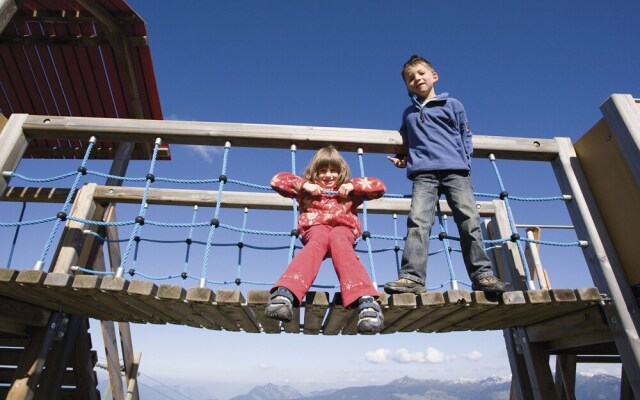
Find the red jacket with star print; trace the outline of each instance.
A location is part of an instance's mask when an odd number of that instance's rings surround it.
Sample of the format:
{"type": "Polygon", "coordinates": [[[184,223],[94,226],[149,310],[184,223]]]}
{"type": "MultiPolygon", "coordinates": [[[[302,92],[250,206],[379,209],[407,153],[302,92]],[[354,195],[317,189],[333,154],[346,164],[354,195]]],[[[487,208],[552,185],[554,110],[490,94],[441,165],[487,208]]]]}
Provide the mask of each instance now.
{"type": "Polygon", "coordinates": [[[272,188],[284,197],[296,198],[299,204],[300,214],[298,221],[298,230],[301,235],[310,227],[315,225],[346,226],[352,228],[355,237],[361,236],[361,224],[357,216],[357,208],[365,201],[379,198],[385,193],[386,188],[383,182],[376,178],[368,177],[352,179],[348,182],[353,183],[354,189],[347,198],[341,198],[336,194],[324,194],[317,196],[312,195],[301,188],[307,180],[291,173],[281,172],[274,176],[270,183],[272,188]]]}

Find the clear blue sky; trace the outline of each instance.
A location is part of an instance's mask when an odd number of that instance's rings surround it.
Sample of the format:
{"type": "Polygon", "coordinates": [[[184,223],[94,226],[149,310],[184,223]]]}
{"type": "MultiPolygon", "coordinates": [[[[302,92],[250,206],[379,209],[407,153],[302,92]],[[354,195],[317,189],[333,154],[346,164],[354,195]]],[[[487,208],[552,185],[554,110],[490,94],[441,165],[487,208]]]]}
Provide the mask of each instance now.
{"type": "MultiPolygon", "coordinates": [[[[415,2],[403,1],[243,1],[239,2],[205,1],[132,0],[128,2],[146,22],[163,112],[166,119],[382,129],[396,130],[408,98],[399,73],[403,63],[411,54],[420,54],[431,60],[440,76],[436,92],[448,92],[465,104],[474,134],[546,138],[569,137],[575,141],[602,117],[598,107],[612,93],[640,94],[640,54],[635,45],[640,17],[639,1],[538,1],[532,2],[482,1],[415,2]]],[[[418,378],[472,378],[510,374],[501,331],[445,334],[407,334],[343,337],[225,333],[172,326],[137,326],[133,326],[134,351],[142,351],[141,380],[147,375],[164,383],[210,387],[221,398],[244,393],[254,386],[267,383],[289,384],[302,391],[366,384],[381,384],[406,375],[418,378]]],[[[504,161],[505,180],[511,194],[536,197],[560,194],[550,167],[504,161]]],[[[183,177],[218,177],[222,153],[218,147],[198,150],[174,147],[172,163],[157,166],[162,173],[183,177]],[[204,167],[192,168],[190,162],[197,159],[204,167]]],[[[579,251],[543,249],[543,260],[552,272],[554,287],[574,287],[590,285],[579,251]]],[[[232,158],[229,169],[251,181],[266,184],[272,174],[291,168],[288,158],[267,161],[248,156],[232,158]]],[[[379,154],[367,158],[366,173],[385,179],[391,193],[410,193],[410,182],[379,154]]],[[[572,224],[564,214],[541,207],[516,213],[517,223],[572,224]]],[[[474,177],[477,192],[499,192],[487,161],[474,159],[474,177]]],[[[286,254],[258,266],[276,278],[286,265],[286,254]]],[[[387,260],[377,264],[378,283],[394,278],[395,264],[387,260]]],[[[331,266],[326,264],[321,283],[335,283],[331,266]]],[[[300,154],[297,168],[302,169],[308,160],[308,154],[300,154]]],[[[360,174],[354,156],[348,155],[355,175],[360,174]]],[[[93,339],[94,347],[102,352],[99,335],[93,339]]],[[[617,366],[604,366],[610,373],[617,373],[617,366]]],[[[542,238],[554,240],[556,232],[542,238]]],[[[98,334],[98,323],[93,322],[93,331],[98,334]]]]}

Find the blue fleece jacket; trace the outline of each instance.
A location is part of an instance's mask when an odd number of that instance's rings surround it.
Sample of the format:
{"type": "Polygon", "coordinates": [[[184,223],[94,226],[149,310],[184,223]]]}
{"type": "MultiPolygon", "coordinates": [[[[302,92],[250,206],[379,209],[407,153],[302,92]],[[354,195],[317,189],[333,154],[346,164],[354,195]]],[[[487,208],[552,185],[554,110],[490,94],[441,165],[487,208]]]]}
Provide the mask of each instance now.
{"type": "Polygon", "coordinates": [[[430,171],[453,170],[470,170],[470,160],[472,152],[472,136],[464,108],[461,102],[453,98],[448,97],[448,93],[443,93],[427,101],[423,106],[414,95],[412,98],[413,104],[404,110],[400,131],[408,147],[407,176],[411,179],[416,173],[430,171]]]}

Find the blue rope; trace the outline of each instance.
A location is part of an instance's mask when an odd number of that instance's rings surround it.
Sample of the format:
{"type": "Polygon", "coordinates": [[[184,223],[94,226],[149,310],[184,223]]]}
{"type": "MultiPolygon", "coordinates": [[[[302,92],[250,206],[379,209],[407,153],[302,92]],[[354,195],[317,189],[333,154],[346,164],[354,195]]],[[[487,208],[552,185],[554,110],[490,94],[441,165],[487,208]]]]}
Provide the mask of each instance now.
{"type": "MultiPolygon", "coordinates": [[[[373,282],[377,282],[376,277],[375,270],[374,261],[371,249],[370,237],[366,237],[365,240],[367,247],[369,257],[370,271],[371,278],[373,282]]],[[[366,198],[363,202],[363,228],[365,232],[368,232],[367,204],[366,198]]],[[[358,149],[358,157],[361,176],[363,179],[365,176],[363,157],[363,153],[362,149],[358,149]]]]}
{"type": "MultiPolygon", "coordinates": [[[[202,271],[202,278],[206,280],[209,258],[213,236],[218,224],[212,222],[209,232],[207,240],[203,262],[202,271]]],[[[219,183],[218,193],[214,216],[215,221],[219,221],[218,220],[219,213],[222,200],[222,195],[225,183],[224,180],[220,180],[219,183]]],[[[222,170],[221,175],[226,177],[226,171],[227,167],[230,144],[225,144],[223,157],[222,170]]]]}
{"type": "MultiPolygon", "coordinates": [[[[7,265],[7,268],[10,268],[12,260],[13,255],[16,247],[20,229],[20,225],[19,224],[16,228],[13,239],[9,254],[7,265]]],[[[19,222],[22,222],[26,208],[27,203],[23,202],[19,218],[19,222]]]]}
{"type": "Polygon", "coordinates": [[[395,248],[394,246],[395,255],[396,267],[398,275],[399,275],[401,271],[401,267],[399,255],[400,247],[398,241],[398,239],[403,239],[398,237],[397,215],[398,214],[393,214],[393,218],[394,234],[395,235],[394,240],[393,238],[394,242],[395,248]]]}
{"type": "Polygon", "coordinates": [[[188,236],[186,243],[187,247],[186,249],[185,260],[183,271],[183,273],[186,273],[188,269],[189,262],[189,258],[191,246],[193,242],[192,238],[193,236],[194,226],[199,207],[195,204],[192,219],[192,225],[190,228],[188,236]]]}
{"type": "Polygon", "coordinates": [[[12,179],[15,178],[21,179],[28,182],[38,183],[43,182],[50,182],[65,179],[69,177],[73,176],[77,174],[77,172],[73,171],[62,175],[46,178],[31,178],[24,175],[12,172],[10,176],[12,179]]]}
{"type": "MultiPolygon", "coordinates": [[[[529,267],[520,240],[516,240],[515,242],[519,252],[523,265],[524,270],[527,283],[531,281],[531,277],[529,267]]],[[[517,234],[517,231],[509,202],[509,197],[505,196],[503,199],[507,213],[510,226],[513,235],[517,234]]],[[[490,157],[490,161],[496,175],[502,193],[506,193],[506,190],[496,163],[495,157],[490,157]]]]}
{"type": "MultiPolygon", "coordinates": [[[[244,246],[244,243],[242,246],[238,246],[238,251],[237,272],[237,276],[236,274],[237,279],[240,279],[241,277],[242,254],[242,250],[244,246]]],[[[244,230],[246,227],[247,220],[248,214],[248,210],[246,207],[244,211],[242,229],[244,230]]],[[[239,243],[243,243],[244,236],[244,232],[241,232],[239,243]]]]}
{"type": "Polygon", "coordinates": [[[444,251],[449,272],[450,282],[455,282],[455,275],[452,262],[451,257],[449,250],[450,246],[449,247],[448,228],[446,222],[443,217],[440,208],[438,200],[437,204],[438,214],[439,223],[441,231],[446,234],[444,238],[442,238],[443,250],[444,251]]]}
{"type": "Polygon", "coordinates": [[[40,258],[40,262],[44,263],[49,250],[53,242],[54,237],[58,230],[59,226],[63,219],[61,216],[67,214],[67,211],[75,195],[80,180],[83,175],[83,171],[86,171],[86,165],[90,154],[95,144],[95,137],[92,137],[90,140],[80,167],[76,173],[76,176],[65,201],[61,211],[56,218],[53,227],[42,251],[40,258]]]}
{"type": "MultiPolygon", "coordinates": [[[[297,231],[297,221],[299,216],[297,199],[294,197],[292,200],[292,214],[293,218],[292,227],[292,234],[294,229],[297,231]]],[[[288,260],[288,264],[290,264],[294,256],[295,244],[298,235],[291,234],[291,238],[289,247],[288,260]]],[[[296,175],[296,147],[291,145],[291,169],[293,174],[296,175]]]]}
{"type": "Polygon", "coordinates": [[[119,270],[125,268],[130,251],[135,238],[140,236],[140,234],[146,213],[147,207],[147,199],[150,186],[154,179],[153,174],[157,157],[158,151],[161,141],[160,139],[157,139],[154,146],[153,152],[148,174],[146,180],[144,192],[140,207],[139,217],[136,218],[135,226],[132,230],[131,235],[122,258],[119,270]]]}

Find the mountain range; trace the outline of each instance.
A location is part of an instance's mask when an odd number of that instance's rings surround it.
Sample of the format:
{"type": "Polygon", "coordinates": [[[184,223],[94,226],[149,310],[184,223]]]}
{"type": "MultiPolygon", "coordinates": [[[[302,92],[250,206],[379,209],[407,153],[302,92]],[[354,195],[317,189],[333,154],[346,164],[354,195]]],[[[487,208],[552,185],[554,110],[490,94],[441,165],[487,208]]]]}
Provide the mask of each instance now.
{"type": "MultiPolygon", "coordinates": [[[[350,387],[342,389],[334,389],[304,394],[289,386],[282,386],[271,384],[256,387],[246,394],[234,397],[230,400],[399,400],[461,400],[465,399],[482,400],[509,400],[511,381],[510,377],[505,378],[493,377],[477,380],[464,379],[454,380],[422,380],[409,377],[404,377],[382,385],[350,387]]],[[[599,400],[619,398],[620,388],[620,380],[616,377],[602,374],[590,375],[578,374],[576,378],[576,398],[583,400],[599,400]]]]}

